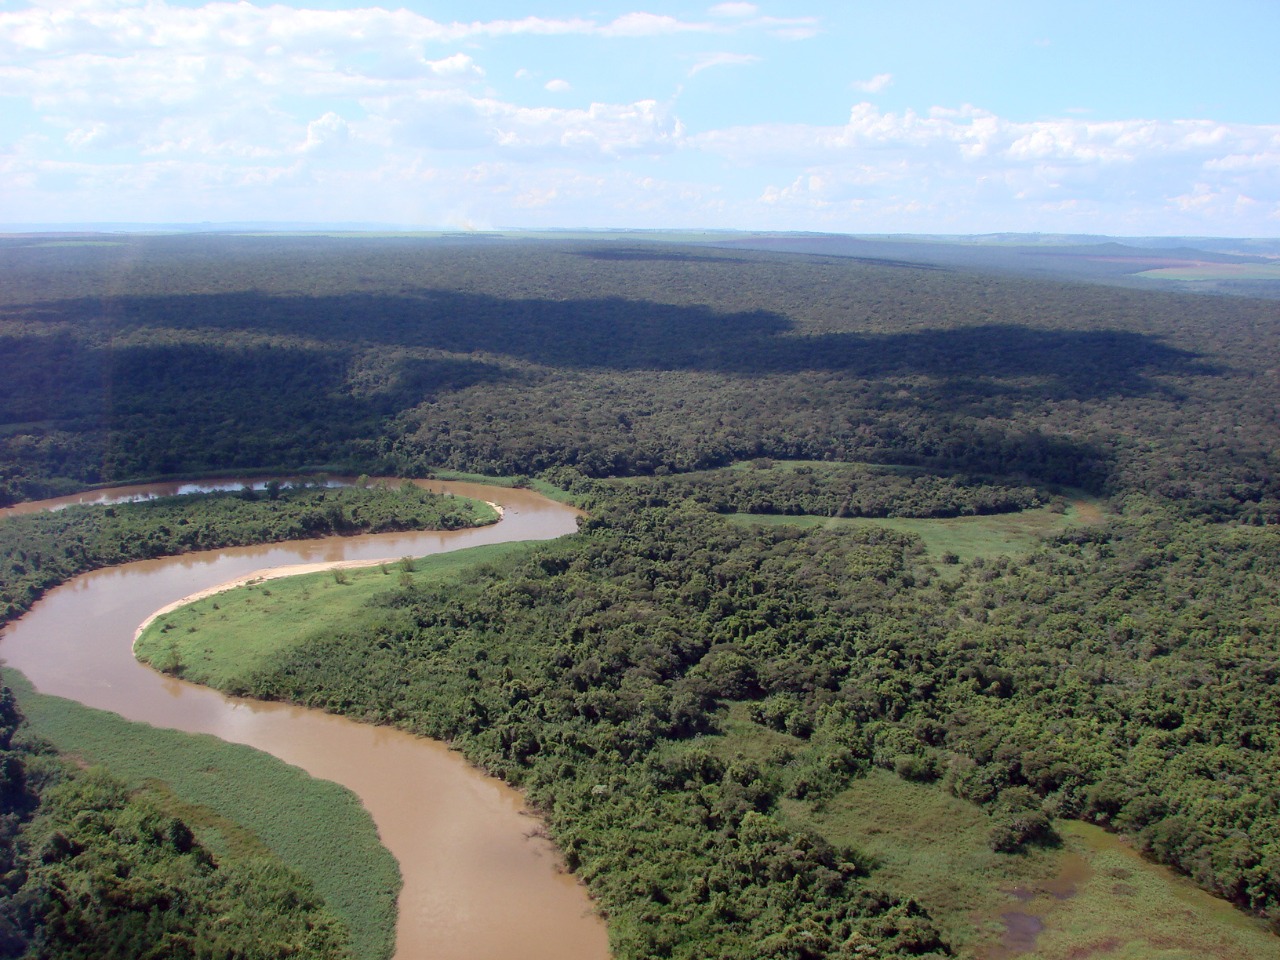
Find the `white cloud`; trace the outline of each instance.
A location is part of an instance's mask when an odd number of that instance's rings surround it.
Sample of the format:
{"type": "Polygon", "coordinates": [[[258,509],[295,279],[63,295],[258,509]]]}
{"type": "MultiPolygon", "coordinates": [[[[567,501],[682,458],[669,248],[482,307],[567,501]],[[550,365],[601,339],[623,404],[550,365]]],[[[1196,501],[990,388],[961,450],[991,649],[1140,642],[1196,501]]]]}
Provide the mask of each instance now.
{"type": "MultiPolygon", "coordinates": [[[[0,88],[5,96],[23,98],[57,124],[83,132],[73,141],[83,148],[107,139],[86,132],[126,114],[141,127],[151,118],[188,110],[194,117],[212,110],[260,109],[264,100],[283,98],[371,98],[412,94],[426,83],[445,88],[478,82],[486,76],[474,50],[448,50],[448,46],[498,37],[576,34],[603,38],[656,39],[680,33],[773,28],[762,20],[711,24],[646,12],[625,13],[610,20],[529,18],[444,24],[409,10],[375,7],[329,10],[221,2],[189,7],[159,0],[70,0],[0,12],[0,88]]],[[[745,15],[750,5],[730,5],[727,9],[745,15]]]]}
{"type": "Polygon", "coordinates": [[[80,148],[92,145],[95,141],[99,141],[108,134],[109,127],[103,122],[94,122],[86,125],[77,127],[69,131],[64,138],[66,142],[74,148],[80,148]]]}
{"type": "Polygon", "coordinates": [[[398,99],[379,104],[365,134],[383,150],[492,151],[494,156],[531,163],[554,161],[609,161],[631,156],[654,156],[669,153],[680,145],[684,137],[684,126],[656,101],[642,101],[630,104],[593,104],[585,109],[522,107],[494,99],[470,97],[455,91],[426,91],[411,100],[398,99]]]}
{"type": "Polygon", "coordinates": [[[706,54],[700,57],[688,71],[688,76],[693,76],[709,68],[724,66],[739,66],[748,65],[760,62],[761,58],[755,55],[722,52],[706,54]]]}
{"type": "Polygon", "coordinates": [[[599,31],[603,36],[620,37],[647,37],[689,32],[708,32],[711,28],[709,24],[685,21],[674,17],[642,12],[623,14],[605,26],[599,27],[599,31]]]}
{"type": "Polygon", "coordinates": [[[782,39],[791,40],[802,40],[812,38],[821,32],[818,18],[814,17],[784,18],[770,17],[760,17],[747,22],[750,26],[759,27],[782,39]]]}
{"type": "Polygon", "coordinates": [[[871,78],[866,80],[856,81],[851,84],[852,88],[861,92],[870,93],[878,93],[888,88],[892,82],[893,78],[892,74],[888,73],[883,73],[875,75],[871,78]]]}
{"type": "MultiPolygon", "coordinates": [[[[573,36],[611,53],[650,56],[668,66],[662,97],[702,70],[767,62],[757,54],[714,52],[689,58],[689,45],[717,47],[727,35],[791,39],[813,36],[822,26],[816,17],[767,17],[755,3],[721,2],[707,7],[705,20],[656,12],[444,23],[405,8],[308,9],[256,1],[50,0],[0,2],[0,185],[9,218],[48,219],[59,206],[77,220],[91,207],[103,218],[211,219],[238,206],[237,218],[308,218],[397,219],[416,210],[459,223],[513,224],[511,210],[544,224],[723,225],[781,229],[1025,229],[1160,232],[1274,233],[1280,193],[1280,126],[1201,121],[1093,120],[1068,110],[1059,118],[1020,123],[969,105],[889,112],[863,102],[829,125],[788,123],[687,130],[671,104],[645,91],[607,96],[586,77],[575,77],[585,109],[525,105],[550,99],[541,91],[567,92],[571,87],[538,57],[539,38],[573,36]]],[[[886,72],[853,84],[868,95],[884,91],[894,78],[886,72]]],[[[783,62],[776,45],[765,52],[770,66],[783,62]]]]}
{"type": "Polygon", "coordinates": [[[323,150],[330,150],[334,147],[348,141],[350,134],[349,125],[337,114],[330,111],[307,125],[306,138],[301,149],[314,154],[323,150]]]}
{"type": "Polygon", "coordinates": [[[977,216],[1023,224],[1026,229],[1077,229],[1083,232],[1117,231],[1125,222],[1151,232],[1179,232],[1158,226],[1175,213],[1202,230],[1210,222],[1261,222],[1259,195],[1275,197],[1280,178],[1280,127],[1195,121],[1158,122],[1143,120],[1092,122],[1074,118],[1015,123],[971,107],[932,110],[927,114],[882,112],[863,102],[852,109],[847,123],[840,126],[766,125],[710,131],[690,137],[688,147],[713,154],[745,170],[792,171],[783,180],[773,174],[757,196],[772,210],[788,209],[830,222],[851,222],[871,209],[937,217],[942,210],[970,222],[977,216]]]}
{"type": "Polygon", "coordinates": [[[449,57],[434,61],[427,60],[423,62],[436,76],[454,78],[480,78],[484,77],[484,72],[467,54],[457,53],[449,57]]]}
{"type": "Polygon", "coordinates": [[[1204,167],[1205,171],[1220,173],[1260,173],[1270,175],[1272,179],[1280,178],[1280,144],[1276,144],[1270,152],[1240,153],[1232,153],[1206,161],[1204,167]]]}
{"type": "Polygon", "coordinates": [[[403,8],[392,10],[377,6],[332,10],[222,2],[188,6],[153,0],[145,3],[87,0],[0,12],[0,55],[53,53],[61,56],[92,52],[114,57],[144,50],[236,49],[246,54],[265,54],[272,49],[295,52],[305,49],[319,55],[337,56],[355,51],[386,51],[397,47],[420,48],[425,44],[452,44],[491,37],[577,35],[618,36],[653,36],[712,29],[707,24],[649,12],[625,13],[606,23],[584,18],[552,19],[531,16],[523,19],[443,23],[403,8]]]}
{"type": "Polygon", "coordinates": [[[817,164],[834,161],[867,151],[907,153],[920,150],[919,157],[940,161],[987,159],[1013,165],[1051,161],[1068,165],[1128,164],[1168,161],[1200,165],[1242,152],[1242,146],[1278,142],[1280,125],[1221,124],[1211,121],[1157,121],[1137,120],[1098,122],[1076,119],[1057,119],[1029,122],[1008,121],[972,107],[950,110],[935,108],[923,116],[910,109],[901,113],[883,112],[867,102],[852,107],[847,123],[839,126],[765,125],[710,131],[693,138],[698,147],[724,156],[753,157],[761,161],[817,164]]]}
{"type": "Polygon", "coordinates": [[[714,16],[729,18],[742,18],[755,16],[758,12],[757,4],[746,2],[722,2],[710,8],[709,13],[714,16]]]}

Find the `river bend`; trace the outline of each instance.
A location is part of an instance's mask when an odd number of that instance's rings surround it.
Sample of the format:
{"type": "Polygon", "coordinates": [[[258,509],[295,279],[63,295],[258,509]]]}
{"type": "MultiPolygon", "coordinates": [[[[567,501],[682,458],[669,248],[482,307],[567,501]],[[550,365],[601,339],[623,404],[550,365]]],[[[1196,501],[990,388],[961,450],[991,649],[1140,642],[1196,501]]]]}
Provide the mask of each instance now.
{"type": "MultiPolygon", "coordinates": [[[[576,511],[529,491],[461,483],[419,482],[423,487],[498,503],[505,513],[501,523],[469,530],[334,538],[221,550],[133,563],[85,574],[49,592],[24,617],[5,628],[0,650],[5,663],[23,672],[40,691],[118,713],[128,719],[217,737],[263,750],[318,777],[338,782],[358,795],[374,819],[383,842],[400,863],[404,883],[400,899],[395,960],[608,960],[607,938],[582,885],[559,870],[556,851],[531,833],[536,825],[517,792],[473,768],[441,743],[299,707],[240,699],[156,673],[133,659],[134,630],[154,611],[182,597],[271,567],[420,556],[489,543],[555,538],[576,529],[576,511]]],[[[172,487],[134,487],[130,493],[171,493],[172,487]]]]}

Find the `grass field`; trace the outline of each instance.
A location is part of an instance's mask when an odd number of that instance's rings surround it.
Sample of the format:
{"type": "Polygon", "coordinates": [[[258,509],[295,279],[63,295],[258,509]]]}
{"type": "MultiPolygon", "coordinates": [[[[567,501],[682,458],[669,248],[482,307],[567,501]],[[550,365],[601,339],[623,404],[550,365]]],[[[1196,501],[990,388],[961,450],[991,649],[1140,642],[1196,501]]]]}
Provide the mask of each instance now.
{"type": "Polygon", "coordinates": [[[230,692],[241,688],[242,679],[279,650],[301,643],[322,626],[328,632],[341,631],[346,624],[358,621],[360,609],[374,596],[399,587],[402,581],[426,585],[450,579],[472,566],[529,548],[529,544],[511,543],[479,547],[373,567],[326,572],[259,582],[228,591],[183,607],[157,618],[140,636],[134,648],[138,658],[163,670],[181,672],[182,678],[230,692]]]}
{"type": "MultiPolygon", "coordinates": [[[[1145,861],[1122,839],[1089,824],[1059,821],[1062,846],[1012,855],[994,853],[986,843],[990,824],[985,812],[933,785],[912,783],[876,768],[822,805],[783,799],[782,815],[797,827],[812,829],[833,843],[861,850],[879,862],[871,882],[924,905],[961,957],[983,960],[1242,960],[1280,956],[1280,941],[1258,923],[1163,867],[1145,861]]],[[[725,734],[699,742],[727,759],[739,755],[762,761],[782,748],[801,755],[805,742],[750,722],[744,704],[735,704],[723,722],[725,734]]]]}
{"type": "Polygon", "coordinates": [[[1280,263],[1255,264],[1251,263],[1204,263],[1190,265],[1152,269],[1135,274],[1135,276],[1155,279],[1193,281],[1220,280],[1273,280],[1280,281],[1280,263]]]}
{"type": "Polygon", "coordinates": [[[51,742],[61,753],[87,765],[100,765],[135,789],[149,791],[169,812],[185,820],[214,855],[259,855],[267,850],[306,878],[351,931],[354,957],[372,960],[389,957],[394,943],[399,870],[393,856],[382,846],[371,818],[353,793],[333,783],[318,779],[265,753],[208,736],[187,734],[127,721],[115,714],[88,708],[73,701],[37,694],[22,674],[5,669],[2,680],[15,691],[32,733],[51,742]]]}
{"type": "MultiPolygon", "coordinates": [[[[851,529],[868,526],[880,526],[919,536],[932,560],[944,576],[954,564],[943,564],[943,558],[952,554],[961,565],[976,558],[1023,552],[1033,549],[1045,538],[1053,536],[1074,525],[1099,523],[1105,519],[1106,509],[1099,499],[1074,490],[1066,506],[1049,506],[1013,513],[947,518],[836,518],[807,515],[759,514],[728,514],[729,518],[741,523],[761,526],[786,525],[832,529],[851,529]]],[[[840,465],[823,461],[771,461],[771,470],[789,471],[804,468],[822,469],[840,465]]],[[[924,475],[930,471],[915,467],[872,464],[857,464],[885,474],[924,475]]],[[[744,461],[722,469],[728,471],[746,472],[756,469],[753,463],[744,461]]],[[[643,480],[627,479],[619,483],[641,485],[643,480]]]]}
{"type": "Polygon", "coordinates": [[[1101,522],[1106,515],[1097,500],[1077,497],[1063,512],[1047,507],[1006,514],[934,519],[899,518],[835,518],[749,514],[732,515],[737,522],[762,525],[795,525],[833,529],[851,529],[868,526],[880,526],[919,536],[923,542],[930,558],[944,575],[955,566],[942,562],[949,553],[964,564],[976,558],[1025,552],[1035,548],[1044,538],[1055,535],[1073,525],[1101,522]]]}
{"type": "Polygon", "coordinates": [[[1063,846],[1016,855],[993,854],[986,845],[987,819],[981,811],[933,786],[908,783],[886,771],[876,770],[836,797],[819,812],[795,802],[787,810],[794,820],[812,827],[832,841],[860,848],[881,860],[873,878],[894,892],[913,896],[926,906],[964,956],[993,960],[1084,960],[1095,957],[1111,960],[1243,960],[1280,955],[1280,941],[1263,926],[1161,866],[1143,860],[1128,844],[1095,826],[1071,821],[1058,823],[1063,846]]]}

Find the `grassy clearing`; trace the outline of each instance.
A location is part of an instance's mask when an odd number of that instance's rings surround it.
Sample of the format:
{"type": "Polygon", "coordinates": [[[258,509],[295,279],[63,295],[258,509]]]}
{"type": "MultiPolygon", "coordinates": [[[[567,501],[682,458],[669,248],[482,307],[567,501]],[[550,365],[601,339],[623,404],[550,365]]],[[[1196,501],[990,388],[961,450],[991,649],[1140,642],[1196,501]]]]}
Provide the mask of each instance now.
{"type": "Polygon", "coordinates": [[[851,846],[872,855],[880,864],[873,876],[874,882],[899,895],[913,897],[928,909],[949,942],[969,952],[990,944],[1003,928],[998,918],[1001,910],[1019,906],[1019,902],[1005,891],[1043,883],[1058,874],[1059,851],[1034,850],[1018,857],[994,853],[988,846],[989,819],[978,807],[948,794],[936,786],[909,783],[887,771],[875,769],[818,809],[797,801],[786,801],[783,812],[795,823],[813,829],[833,843],[851,846]]]}
{"type": "MultiPolygon", "coordinates": [[[[951,796],[935,786],[910,783],[889,772],[875,769],[823,804],[784,799],[781,803],[781,815],[796,827],[814,831],[836,845],[850,847],[870,855],[879,863],[871,882],[900,896],[913,897],[927,908],[948,941],[967,950],[997,935],[1003,928],[998,919],[989,925],[978,918],[982,915],[997,917],[1004,906],[1018,902],[1004,891],[1049,880],[1057,873],[1057,851],[1037,851],[1014,857],[992,853],[987,844],[989,818],[976,806],[951,796]]],[[[748,718],[748,704],[734,704],[720,724],[725,734],[700,741],[724,759],[741,756],[762,762],[784,750],[800,758],[809,747],[805,741],[758,725],[748,718]]]]}
{"type": "Polygon", "coordinates": [[[1063,846],[1014,856],[992,853],[986,845],[987,819],[981,811],[935,787],[909,783],[877,769],[816,811],[804,804],[790,802],[787,814],[832,840],[864,850],[881,860],[873,879],[894,892],[920,900],[964,956],[996,960],[1085,960],[1096,957],[1112,960],[1243,960],[1280,955],[1280,942],[1265,927],[1163,867],[1144,860],[1121,839],[1089,824],[1060,822],[1063,846]]]}
{"type": "MultiPolygon", "coordinates": [[[[1161,866],[1147,862],[1121,839],[1092,825],[1068,821],[1057,824],[1063,846],[1015,855],[996,854],[986,844],[990,821],[978,807],[950,795],[937,786],[909,782],[877,768],[822,805],[783,799],[781,812],[794,826],[813,830],[831,842],[863,851],[879,861],[871,882],[901,896],[912,897],[924,905],[960,956],[985,960],[1200,960],[1243,960],[1280,956],[1280,941],[1260,924],[1161,866]]],[[[743,756],[763,763],[783,749],[800,757],[806,742],[755,724],[747,716],[747,704],[734,704],[722,724],[724,735],[696,741],[724,758],[743,756]]]]}
{"type": "Polygon", "coordinates": [[[268,850],[308,880],[351,931],[354,957],[378,959],[390,956],[394,942],[396,902],[400,881],[397,862],[380,843],[373,822],[356,796],[341,786],[316,778],[267,754],[209,736],[187,734],[126,721],[116,714],[90,709],[75,702],[36,693],[22,674],[6,669],[2,678],[16,693],[32,733],[51,742],[62,753],[89,764],[101,765],[134,788],[147,790],[174,814],[185,819],[215,855],[253,855],[268,850]]]}
{"type": "Polygon", "coordinates": [[[1192,281],[1221,280],[1280,280],[1280,264],[1270,263],[1266,264],[1204,263],[1192,265],[1151,269],[1134,275],[1154,279],[1192,281]]]}
{"type": "MultiPolygon", "coordinates": [[[[958,565],[978,558],[1024,552],[1034,549],[1046,538],[1053,536],[1074,525],[1101,523],[1107,515],[1102,501],[1078,491],[1068,491],[1055,504],[1016,512],[953,517],[834,517],[777,513],[725,514],[739,523],[765,526],[788,525],[838,530],[872,525],[885,527],[920,537],[932,559],[944,576],[958,565]]],[[[843,466],[863,467],[875,473],[903,476],[931,476],[932,472],[918,467],[855,463],[842,464],[822,461],[767,461],[763,464],[753,461],[738,462],[719,470],[704,471],[690,476],[730,473],[748,474],[759,470],[765,476],[804,470],[827,470],[843,466]]],[[[639,486],[646,481],[636,478],[617,482],[639,486]]]]}
{"type": "Polygon", "coordinates": [[[704,739],[702,744],[726,760],[739,756],[758,761],[764,761],[777,750],[799,751],[805,747],[805,741],[794,736],[768,728],[752,721],[748,715],[750,704],[743,702],[736,702],[729,705],[727,713],[721,720],[722,735],[704,739]]]}
{"type": "Polygon", "coordinates": [[[945,576],[950,565],[942,561],[950,554],[963,564],[975,559],[1030,551],[1047,537],[1053,536],[1074,525],[1102,522],[1105,515],[1099,502],[1091,499],[1076,499],[1063,512],[1050,506],[1010,514],[932,519],[898,518],[835,518],[749,514],[732,515],[737,522],[764,525],[788,524],[837,530],[879,525],[921,537],[931,559],[945,576]]]}
{"type": "Polygon", "coordinates": [[[1262,925],[1165,868],[1146,861],[1121,839],[1089,824],[1069,822],[1059,827],[1065,838],[1065,856],[1078,858],[1085,865],[1068,888],[1051,889],[1019,907],[1045,924],[1032,951],[1025,954],[1026,960],[1088,960],[1095,957],[1110,960],[1250,960],[1280,956],[1280,941],[1262,925]]]}
{"type": "Polygon", "coordinates": [[[365,622],[361,611],[371,598],[407,583],[427,585],[450,579],[474,566],[530,547],[526,544],[512,543],[485,546],[372,567],[325,572],[258,582],[216,595],[178,609],[155,620],[138,640],[134,650],[139,659],[192,681],[230,691],[241,689],[244,679],[279,652],[306,641],[317,629],[332,632],[365,622]]]}

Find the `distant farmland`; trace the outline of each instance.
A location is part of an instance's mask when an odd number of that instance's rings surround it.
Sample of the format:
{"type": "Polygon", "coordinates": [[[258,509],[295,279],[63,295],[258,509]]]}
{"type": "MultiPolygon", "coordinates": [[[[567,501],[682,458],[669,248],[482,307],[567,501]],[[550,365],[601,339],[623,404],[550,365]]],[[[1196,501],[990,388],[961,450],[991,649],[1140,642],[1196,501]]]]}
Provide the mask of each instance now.
{"type": "Polygon", "coordinates": [[[1138,272],[1135,276],[1157,279],[1192,281],[1221,280],[1280,280],[1280,263],[1228,263],[1179,261],[1174,265],[1138,272]]]}

